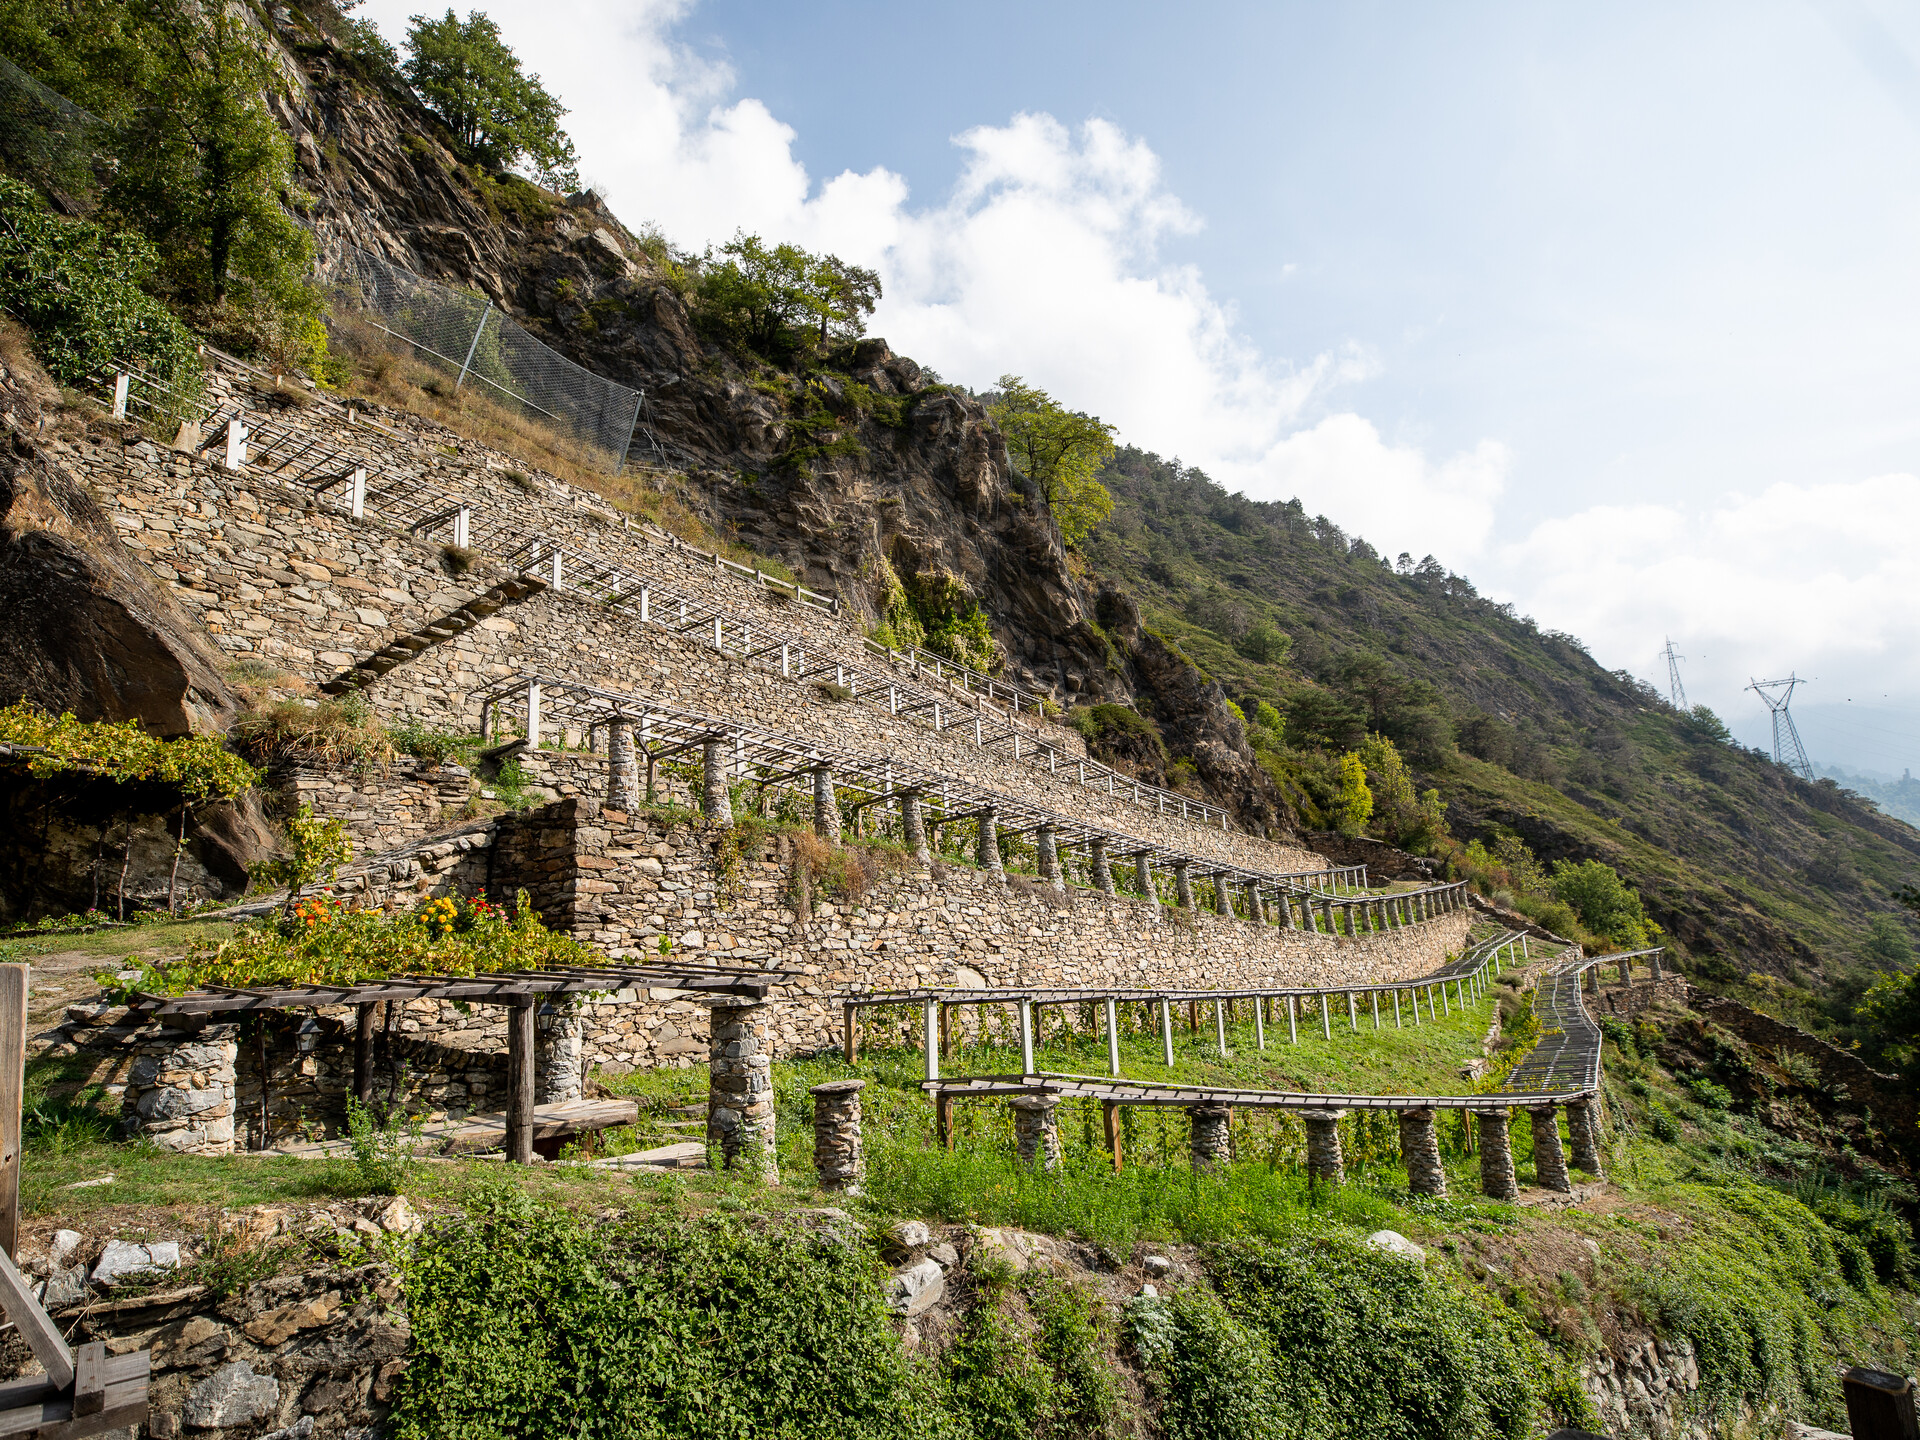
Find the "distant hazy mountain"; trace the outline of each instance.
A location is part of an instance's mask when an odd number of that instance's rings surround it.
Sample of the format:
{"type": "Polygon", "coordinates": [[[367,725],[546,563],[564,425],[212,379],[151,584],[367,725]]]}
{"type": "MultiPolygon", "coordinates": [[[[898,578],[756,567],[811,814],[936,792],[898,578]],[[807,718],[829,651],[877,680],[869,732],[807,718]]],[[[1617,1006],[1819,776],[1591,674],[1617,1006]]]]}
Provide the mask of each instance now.
{"type": "Polygon", "coordinates": [[[1815,764],[1816,775],[1828,778],[1872,801],[1885,813],[1920,827],[1920,779],[1915,779],[1909,769],[1896,779],[1871,772],[1863,773],[1836,766],[1815,764]]]}

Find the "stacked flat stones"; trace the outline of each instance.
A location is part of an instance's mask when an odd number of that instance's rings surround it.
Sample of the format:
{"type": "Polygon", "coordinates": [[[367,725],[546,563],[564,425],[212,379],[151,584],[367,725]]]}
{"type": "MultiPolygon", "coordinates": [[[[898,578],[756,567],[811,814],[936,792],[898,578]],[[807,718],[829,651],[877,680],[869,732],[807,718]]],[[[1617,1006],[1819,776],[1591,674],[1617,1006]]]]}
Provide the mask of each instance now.
{"type": "Polygon", "coordinates": [[[1017,1096],[1009,1102],[1014,1118],[1016,1146],[1021,1163],[1031,1168],[1035,1166],[1047,1171],[1057,1169],[1061,1161],[1062,1152],[1055,1114],[1058,1100],[1054,1095],[1039,1096],[1017,1096]]]}
{"type": "Polygon", "coordinates": [[[820,1188],[824,1190],[842,1190],[850,1194],[859,1194],[864,1171],[861,1126],[861,1092],[867,1082],[857,1078],[826,1083],[810,1088],[815,1102],[814,1120],[815,1132],[814,1158],[820,1188]]]}
{"type": "Polygon", "coordinates": [[[726,1168],[744,1168],[771,1185],[780,1182],[775,1139],[775,1112],[770,1072],[770,1005],[758,1003],[714,1006],[710,1034],[710,1082],[707,1142],[720,1148],[726,1168]]]}
{"type": "Polygon", "coordinates": [[[1349,1115],[1346,1110],[1327,1110],[1303,1115],[1307,1136],[1307,1169],[1310,1182],[1337,1185],[1344,1183],[1344,1163],[1338,1123],[1349,1115]]]}
{"type": "Polygon", "coordinates": [[[1203,1169],[1230,1162],[1232,1158],[1230,1129],[1231,1109],[1225,1105],[1199,1104],[1187,1107],[1190,1124],[1190,1146],[1195,1167],[1203,1169]]]}

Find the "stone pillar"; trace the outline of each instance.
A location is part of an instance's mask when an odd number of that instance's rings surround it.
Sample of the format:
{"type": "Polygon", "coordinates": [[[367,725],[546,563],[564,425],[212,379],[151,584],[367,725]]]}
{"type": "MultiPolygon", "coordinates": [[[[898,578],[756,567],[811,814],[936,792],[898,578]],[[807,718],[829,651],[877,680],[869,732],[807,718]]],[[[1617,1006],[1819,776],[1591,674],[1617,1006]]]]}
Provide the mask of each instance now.
{"type": "Polygon", "coordinates": [[[811,1088],[815,1103],[815,1136],[814,1157],[819,1186],[823,1190],[841,1190],[857,1196],[864,1171],[864,1163],[861,1140],[861,1092],[866,1082],[858,1078],[825,1083],[811,1088]]]}
{"type": "Polygon", "coordinates": [[[1447,1194],[1447,1182],[1441,1159],[1437,1135],[1437,1111],[1432,1106],[1400,1110],[1398,1117],[1402,1153],[1408,1174],[1409,1190],[1416,1195],[1443,1196],[1447,1194]]]}
{"type": "Polygon", "coordinates": [[[1064,879],[1062,875],[1056,838],[1051,826],[1043,825],[1037,828],[1035,839],[1037,869],[1040,880],[1056,890],[1064,890],[1064,879]]]}
{"type": "Polygon", "coordinates": [[[606,805],[631,816],[637,813],[641,803],[638,765],[631,721],[624,718],[616,718],[608,722],[609,762],[606,805]]]}
{"type": "Polygon", "coordinates": [[[1110,896],[1116,894],[1105,839],[1095,836],[1090,842],[1090,867],[1094,886],[1100,893],[1110,896]]]}
{"type": "Polygon", "coordinates": [[[1277,897],[1281,913],[1281,923],[1285,929],[1292,930],[1297,928],[1293,908],[1294,902],[1287,890],[1283,888],[1278,893],[1277,897]]]}
{"type": "Polygon", "coordinates": [[[1136,856],[1136,887],[1146,899],[1157,904],[1157,892],[1152,877],[1150,861],[1146,853],[1142,852],[1136,856]]]}
{"type": "Polygon", "coordinates": [[[561,997],[558,1004],[542,1004],[536,1014],[536,1071],[535,1100],[540,1104],[567,1102],[580,1099],[583,1094],[582,1054],[583,1016],[569,997],[561,997]]]}
{"type": "Polygon", "coordinates": [[[1182,908],[1190,910],[1194,908],[1194,903],[1191,885],[1190,864],[1184,860],[1175,864],[1174,869],[1176,892],[1176,903],[1182,908]]]}
{"type": "Polygon", "coordinates": [[[1250,918],[1254,924],[1262,925],[1266,923],[1264,903],[1258,884],[1250,882],[1243,887],[1250,918]]]}
{"type": "Polygon", "coordinates": [[[979,868],[993,878],[1004,881],[1004,870],[997,837],[997,811],[989,808],[978,817],[977,858],[979,868]]]}
{"type": "Polygon", "coordinates": [[[770,1075],[770,1005],[763,1003],[714,1005],[710,1023],[710,1081],[707,1142],[720,1147],[726,1168],[746,1168],[770,1184],[779,1184],[775,1131],[775,1107],[770,1075]]]}
{"type": "Polygon", "coordinates": [[[1227,872],[1215,872],[1214,876],[1215,912],[1223,916],[1230,916],[1232,912],[1231,893],[1227,872]]]}
{"type": "Polygon", "coordinates": [[[813,768],[814,792],[814,828],[817,835],[837,844],[842,839],[842,826],[831,764],[821,762],[813,768]]]}
{"type": "Polygon", "coordinates": [[[723,737],[709,737],[702,743],[703,775],[702,810],[708,824],[732,826],[734,820],[728,786],[731,756],[729,742],[723,737]]]}
{"type": "Polygon", "coordinates": [[[919,865],[931,865],[932,854],[922,812],[922,797],[920,791],[909,789],[899,793],[904,844],[919,865]]]}
{"type": "Polygon", "coordinates": [[[1533,1137],[1536,1183],[1543,1188],[1564,1193],[1571,1191],[1572,1187],[1558,1126],[1556,1106],[1549,1104],[1528,1108],[1533,1137]]]}
{"type": "Polygon", "coordinates": [[[1337,1123],[1349,1114],[1344,1110],[1306,1111],[1302,1116],[1307,1131],[1307,1168],[1310,1181],[1338,1185],[1344,1183],[1344,1163],[1337,1123]]]}
{"type": "Polygon", "coordinates": [[[1211,1169],[1214,1165],[1229,1163],[1231,1159],[1230,1125],[1231,1109],[1223,1105],[1204,1103],[1186,1107],[1190,1123],[1190,1147],[1194,1169],[1211,1169]]]}
{"type": "Polygon", "coordinates": [[[1054,1112],[1059,1100],[1053,1095],[1033,1096],[1015,1096],[1009,1103],[1014,1113],[1016,1144],[1021,1163],[1029,1167],[1037,1165],[1044,1171],[1057,1170],[1061,1160],[1061,1146],[1054,1112]]]}
{"type": "Polygon", "coordinates": [[[123,1093],[121,1128],[129,1137],[140,1136],[169,1152],[210,1155],[231,1154],[236,1148],[236,1091],[240,1025],[226,1022],[193,1030],[153,1027],[139,1035],[123,1093]]]}
{"type": "Polygon", "coordinates": [[[1663,978],[1663,969],[1661,957],[1657,952],[1649,957],[1651,977],[1656,982],[1663,978]]]}
{"type": "Polygon", "coordinates": [[[1568,1101],[1567,1111],[1571,1141],[1571,1162],[1574,1167],[1597,1179],[1604,1178],[1603,1162],[1600,1157],[1599,1106],[1591,1096],[1568,1101]]]}
{"type": "Polygon", "coordinates": [[[1512,1201],[1519,1194],[1511,1152],[1509,1130],[1510,1114],[1506,1107],[1474,1111],[1477,1126],[1482,1189],[1487,1197],[1501,1201],[1512,1201]]]}

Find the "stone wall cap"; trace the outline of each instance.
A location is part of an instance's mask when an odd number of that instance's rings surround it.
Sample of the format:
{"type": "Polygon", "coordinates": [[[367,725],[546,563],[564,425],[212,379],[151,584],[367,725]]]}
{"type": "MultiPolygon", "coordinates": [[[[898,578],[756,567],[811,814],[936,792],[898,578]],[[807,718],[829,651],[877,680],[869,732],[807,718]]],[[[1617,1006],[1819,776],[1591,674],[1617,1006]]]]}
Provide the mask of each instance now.
{"type": "Polygon", "coordinates": [[[855,1093],[864,1088],[867,1082],[862,1079],[846,1079],[833,1081],[810,1087],[810,1094],[828,1096],[855,1093]]]}

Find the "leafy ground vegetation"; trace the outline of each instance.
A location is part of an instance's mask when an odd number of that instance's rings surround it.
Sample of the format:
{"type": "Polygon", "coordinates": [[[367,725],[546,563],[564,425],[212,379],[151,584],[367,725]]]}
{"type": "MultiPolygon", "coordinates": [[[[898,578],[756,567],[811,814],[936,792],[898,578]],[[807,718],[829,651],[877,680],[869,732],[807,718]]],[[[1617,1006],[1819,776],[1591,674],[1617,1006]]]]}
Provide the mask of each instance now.
{"type": "MultiPolygon", "coordinates": [[[[1575,1379],[1581,1361],[1650,1333],[1692,1342],[1702,1371],[1699,1409],[1730,1432],[1757,1407],[1829,1424],[1839,1419],[1835,1363],[1911,1368],[1917,1345],[1911,1187],[1868,1115],[1795,1064],[1747,1050],[1678,1008],[1608,1032],[1609,1185],[1570,1209],[1476,1199],[1476,1163],[1465,1128],[1441,1127],[1452,1199],[1411,1198],[1389,1129],[1360,1118],[1345,1126],[1350,1183],[1336,1190],[1307,1184],[1297,1128],[1237,1116],[1234,1163],[1203,1173],[1187,1164],[1183,1117],[1137,1113],[1119,1175],[1101,1151],[1097,1115],[1062,1107],[1063,1166],[1051,1175],[1020,1168],[1002,1108],[964,1105],[952,1150],[937,1146],[905,1015],[873,1014],[857,1066],[832,1052],[775,1066],[782,1179],[777,1189],[727,1171],[629,1175],[565,1163],[510,1174],[476,1161],[415,1165],[403,1186],[435,1222],[415,1245],[383,1252],[404,1271],[414,1343],[392,1426],[403,1435],[1299,1436],[1377,1433],[1440,1437],[1534,1435],[1550,1419],[1593,1422],[1575,1379]],[[1011,1226],[1059,1238],[1063,1263],[1013,1271],[978,1244],[948,1277],[952,1301],[904,1334],[883,1306],[893,1222],[905,1216],[957,1228],[1011,1226]],[[811,1084],[863,1077],[869,1180],[861,1196],[821,1195],[811,1183],[811,1084]],[[1428,1249],[1418,1267],[1362,1243],[1376,1229],[1393,1228],[1428,1249]],[[1138,1260],[1151,1249],[1174,1256],[1177,1274],[1140,1296],[1138,1260]]],[[[191,1229],[223,1207],[367,1193],[376,1161],[175,1157],[116,1144],[108,1102],[71,1061],[37,1062],[28,1084],[26,1209],[83,1224],[191,1229]],[[110,1185],[65,1188],[111,1172],[110,1185]]],[[[1490,1057],[1487,1085],[1531,1042],[1528,974],[1514,971],[1476,1005],[1416,1030],[1302,1027],[1297,1044],[1271,1026],[1262,1052],[1243,1011],[1221,1056],[1208,1014],[1178,1027],[1172,1068],[1146,1015],[1122,1019],[1127,1074],[1220,1082],[1460,1089],[1463,1068],[1490,1057]],[[1510,1044],[1481,1049],[1496,1013],[1510,1044]]],[[[599,1077],[643,1102],[642,1128],[615,1146],[698,1136],[703,1069],[599,1077]]],[[[1090,1017],[1054,1013],[1042,1030],[1043,1067],[1098,1072],[1105,1045],[1090,1017]]],[[[956,1032],[950,1072],[1005,1068],[1011,1036],[995,1023],[956,1032]]],[[[320,1259],[295,1245],[248,1263],[294,1268],[320,1259]]],[[[1533,1169],[1526,1127],[1516,1127],[1516,1163],[1524,1185],[1533,1169]]],[[[242,1257],[212,1254],[223,1275],[242,1257]]]]}

